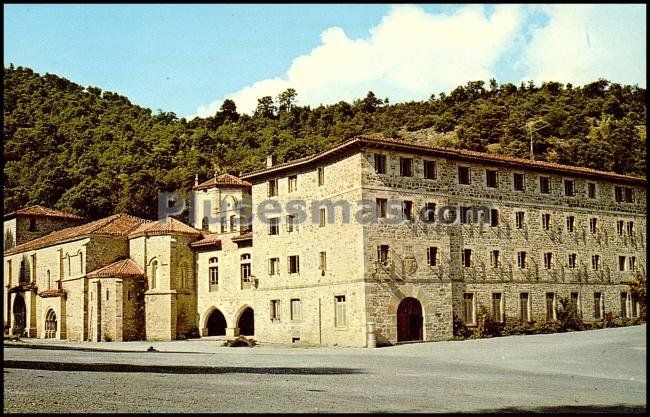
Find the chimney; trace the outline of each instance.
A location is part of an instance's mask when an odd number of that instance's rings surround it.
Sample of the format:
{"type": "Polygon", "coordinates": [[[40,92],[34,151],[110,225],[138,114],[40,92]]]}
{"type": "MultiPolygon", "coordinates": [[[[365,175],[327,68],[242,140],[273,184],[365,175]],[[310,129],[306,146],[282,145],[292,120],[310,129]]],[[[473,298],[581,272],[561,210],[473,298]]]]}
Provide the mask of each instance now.
{"type": "Polygon", "coordinates": [[[195,175],[195,181],[194,179],[195,184],[193,185],[198,186],[199,182],[198,183],[199,177],[198,179],[198,174],[195,175]]]}
{"type": "Polygon", "coordinates": [[[271,168],[274,165],[275,161],[275,156],[273,155],[267,155],[266,160],[266,166],[267,168],[271,168]]]}

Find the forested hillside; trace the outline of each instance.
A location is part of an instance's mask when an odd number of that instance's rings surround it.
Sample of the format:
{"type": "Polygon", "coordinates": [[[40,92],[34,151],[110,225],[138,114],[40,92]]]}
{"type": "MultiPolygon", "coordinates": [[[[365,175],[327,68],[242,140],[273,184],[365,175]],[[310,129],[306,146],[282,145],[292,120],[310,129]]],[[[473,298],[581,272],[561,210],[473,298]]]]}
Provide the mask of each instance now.
{"type": "Polygon", "coordinates": [[[382,133],[390,137],[430,142],[440,145],[529,157],[529,134],[533,136],[535,159],[645,176],[646,134],[646,90],[635,86],[624,86],[601,79],[580,88],[553,82],[537,86],[531,83],[521,85],[471,82],[446,94],[432,95],[428,101],[393,104],[369,92],[364,99],[313,108],[299,105],[299,92],[290,89],[276,97],[262,97],[253,116],[239,114],[234,103],[228,99],[213,117],[186,121],[169,112],[156,112],[134,105],[125,97],[93,87],[85,88],[53,74],[39,75],[26,67],[4,67],[4,212],[35,204],[67,210],[92,219],[122,211],[149,218],[156,218],[158,190],[187,190],[193,185],[195,173],[202,182],[217,170],[238,173],[262,167],[265,155],[274,153],[279,163],[319,151],[357,134],[382,133]]]}

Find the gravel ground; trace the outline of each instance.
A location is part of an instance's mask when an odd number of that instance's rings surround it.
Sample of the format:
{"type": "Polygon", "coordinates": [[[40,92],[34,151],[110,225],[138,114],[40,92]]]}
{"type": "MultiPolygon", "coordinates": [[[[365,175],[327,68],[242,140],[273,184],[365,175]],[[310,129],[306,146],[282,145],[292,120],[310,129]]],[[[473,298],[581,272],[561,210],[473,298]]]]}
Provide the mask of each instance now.
{"type": "Polygon", "coordinates": [[[377,349],[331,348],[307,348],[265,345],[252,348],[224,348],[215,340],[166,342],[90,343],[51,341],[27,341],[47,350],[4,345],[4,412],[380,412],[577,411],[646,411],[646,325],[630,327],[548,335],[518,336],[457,342],[420,343],[377,349]],[[77,348],[108,349],[103,351],[82,351],[77,348]],[[152,345],[160,352],[143,352],[152,345]]]}

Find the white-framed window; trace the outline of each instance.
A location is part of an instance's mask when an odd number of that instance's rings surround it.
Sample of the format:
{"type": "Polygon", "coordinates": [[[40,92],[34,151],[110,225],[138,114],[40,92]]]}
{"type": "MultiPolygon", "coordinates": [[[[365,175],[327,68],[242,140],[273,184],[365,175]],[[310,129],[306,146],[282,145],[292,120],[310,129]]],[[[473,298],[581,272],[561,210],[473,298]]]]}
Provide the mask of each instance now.
{"type": "Polygon", "coordinates": [[[274,218],[270,218],[269,221],[269,235],[279,235],[279,224],[280,219],[281,218],[278,217],[274,218]]]}
{"type": "Polygon", "coordinates": [[[597,254],[593,255],[592,256],[592,270],[597,271],[600,269],[600,256],[597,254]]]}
{"type": "Polygon", "coordinates": [[[516,228],[519,229],[523,229],[525,225],[524,220],[525,213],[522,211],[519,211],[515,212],[515,220],[516,228]]]}
{"type": "Polygon", "coordinates": [[[346,308],[346,299],[345,295],[338,295],[334,297],[335,299],[335,327],[344,327],[347,325],[346,308]]]}
{"type": "Polygon", "coordinates": [[[527,253],[524,251],[519,251],[517,255],[517,260],[518,268],[523,269],[527,268],[527,253]]]}
{"type": "Polygon", "coordinates": [[[280,311],[281,313],[280,306],[280,300],[270,300],[270,319],[273,321],[280,321],[280,311]]]}
{"type": "Polygon", "coordinates": [[[275,258],[271,258],[268,260],[269,270],[269,275],[279,275],[279,258],[277,257],[273,257],[275,258]]]}
{"type": "Polygon", "coordinates": [[[566,219],[566,226],[567,232],[572,233],[574,232],[575,228],[575,216],[567,216],[566,219]]]}
{"type": "Polygon", "coordinates": [[[291,299],[290,302],[291,303],[290,318],[293,321],[300,321],[301,319],[301,300],[299,299],[291,299]]]}
{"type": "Polygon", "coordinates": [[[268,180],[268,197],[278,196],[278,183],[277,178],[272,179],[268,180]]]}
{"type": "Polygon", "coordinates": [[[598,219],[594,217],[591,217],[589,221],[590,233],[592,234],[596,234],[598,230],[598,219]]]}
{"type": "Polygon", "coordinates": [[[568,254],[568,268],[573,269],[575,269],[577,265],[577,254],[575,253],[572,253],[568,254]]]}
{"type": "Polygon", "coordinates": [[[503,294],[499,292],[494,292],[496,293],[492,293],[492,318],[495,322],[499,322],[499,323],[503,322],[503,313],[504,309],[503,302],[503,294]]]}
{"type": "Polygon", "coordinates": [[[463,298],[463,316],[462,318],[464,323],[468,325],[472,325],[476,324],[475,307],[475,297],[474,293],[464,293],[463,298]]]}
{"type": "Polygon", "coordinates": [[[386,218],[387,208],[387,199],[381,198],[377,198],[376,201],[376,212],[377,218],[386,218]]]}
{"type": "Polygon", "coordinates": [[[292,176],[288,176],[288,192],[292,192],[297,190],[297,175],[290,175],[292,176]]]}

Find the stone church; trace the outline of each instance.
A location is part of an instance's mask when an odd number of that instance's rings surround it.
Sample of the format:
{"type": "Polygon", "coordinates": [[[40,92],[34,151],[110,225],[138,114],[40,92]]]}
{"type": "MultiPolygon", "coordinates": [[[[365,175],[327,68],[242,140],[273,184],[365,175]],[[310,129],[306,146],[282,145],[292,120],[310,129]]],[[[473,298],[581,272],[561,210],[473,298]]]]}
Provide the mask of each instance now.
{"type": "Polygon", "coordinates": [[[193,337],[250,335],[263,343],[300,343],[314,345],[367,346],[371,337],[380,344],[451,339],[454,318],[475,327],[479,309],[485,307],[495,320],[554,321],[560,298],[571,300],[585,321],[601,320],[607,313],[628,318],[639,316],[639,301],[632,298],[627,282],[646,275],[646,179],[590,169],[360,135],[318,154],[276,165],[270,157],[265,168],[239,176],[221,174],[193,186],[189,226],[170,216],[156,222],[121,213],[89,223],[71,213],[35,206],[5,214],[4,279],[4,326],[10,333],[30,337],[97,341],[172,340],[193,337]]]}

